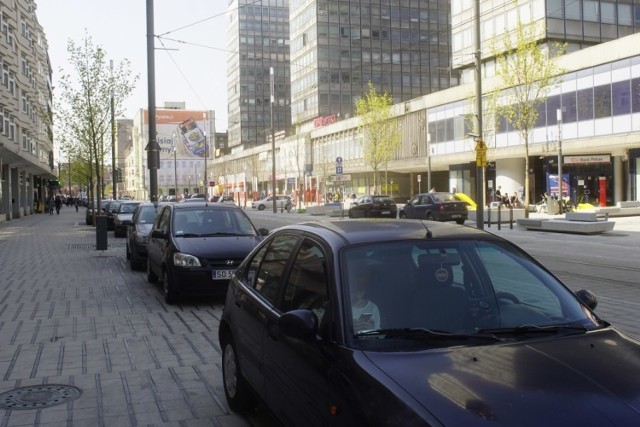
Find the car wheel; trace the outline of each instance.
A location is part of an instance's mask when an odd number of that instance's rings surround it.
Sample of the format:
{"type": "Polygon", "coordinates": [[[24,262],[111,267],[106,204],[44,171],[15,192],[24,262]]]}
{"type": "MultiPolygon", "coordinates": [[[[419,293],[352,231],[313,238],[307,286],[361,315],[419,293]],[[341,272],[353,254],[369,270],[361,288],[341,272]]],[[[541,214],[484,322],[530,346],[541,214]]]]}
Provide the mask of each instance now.
{"type": "Polygon", "coordinates": [[[406,213],[402,211],[401,211],[399,215],[401,219],[406,219],[407,217],[406,213]]]}
{"type": "Polygon", "coordinates": [[[175,290],[175,286],[171,279],[169,274],[167,271],[163,271],[163,281],[162,279],[163,287],[163,293],[166,304],[174,304],[177,299],[177,295],[175,290]]]}
{"type": "Polygon", "coordinates": [[[428,212],[426,216],[426,220],[430,221],[434,221],[434,217],[433,217],[432,213],[428,212]]]}
{"type": "Polygon", "coordinates": [[[158,279],[158,276],[152,271],[151,266],[151,262],[149,258],[147,260],[147,281],[150,283],[156,283],[158,279]]]}
{"type": "Polygon", "coordinates": [[[465,221],[465,219],[459,219],[455,221],[457,222],[456,223],[460,225],[463,225],[465,221]]]}
{"type": "Polygon", "coordinates": [[[355,218],[355,217],[352,211],[350,210],[349,209],[348,216],[350,218],[355,218]]]}
{"type": "Polygon", "coordinates": [[[230,339],[224,344],[222,358],[222,365],[223,381],[226,399],[231,409],[237,412],[243,412],[255,408],[257,404],[257,400],[252,393],[248,384],[244,378],[241,372],[235,347],[232,339],[230,339]]]}
{"type": "Polygon", "coordinates": [[[262,205],[262,204],[258,206],[258,210],[261,211],[265,209],[265,205],[262,205]]]}
{"type": "Polygon", "coordinates": [[[131,253],[128,242],[127,241],[126,248],[126,259],[129,260],[131,259],[131,253]]]}

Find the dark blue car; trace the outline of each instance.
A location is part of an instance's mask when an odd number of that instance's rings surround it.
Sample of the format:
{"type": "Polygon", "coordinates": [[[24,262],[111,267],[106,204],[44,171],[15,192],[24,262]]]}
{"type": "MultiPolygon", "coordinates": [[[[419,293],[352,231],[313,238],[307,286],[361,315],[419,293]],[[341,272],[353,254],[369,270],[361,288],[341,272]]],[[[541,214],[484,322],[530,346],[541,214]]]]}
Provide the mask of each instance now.
{"type": "Polygon", "coordinates": [[[235,205],[204,202],[169,204],[162,207],[153,224],[147,246],[147,279],[151,284],[161,278],[164,296],[167,303],[174,303],[179,296],[189,294],[198,294],[224,296],[230,279],[235,270],[248,253],[269,233],[266,229],[257,230],[244,211],[235,205]]]}
{"type": "Polygon", "coordinates": [[[640,342],[603,321],[594,312],[596,297],[586,290],[573,293],[536,260],[511,243],[482,230],[458,225],[418,220],[358,219],[306,223],[284,227],[271,233],[244,261],[232,276],[219,329],[224,389],[229,406],[236,411],[248,411],[262,401],[283,425],[328,426],[625,426],[640,425],[640,342]]]}

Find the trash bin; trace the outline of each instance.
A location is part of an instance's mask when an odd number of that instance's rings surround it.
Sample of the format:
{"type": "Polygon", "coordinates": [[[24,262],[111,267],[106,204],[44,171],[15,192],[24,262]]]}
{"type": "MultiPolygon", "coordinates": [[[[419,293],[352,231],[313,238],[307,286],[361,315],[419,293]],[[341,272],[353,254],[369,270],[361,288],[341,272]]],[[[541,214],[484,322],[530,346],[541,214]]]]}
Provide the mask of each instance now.
{"type": "Polygon", "coordinates": [[[107,216],[103,215],[96,215],[96,250],[107,250],[108,241],[107,236],[107,216]]]}

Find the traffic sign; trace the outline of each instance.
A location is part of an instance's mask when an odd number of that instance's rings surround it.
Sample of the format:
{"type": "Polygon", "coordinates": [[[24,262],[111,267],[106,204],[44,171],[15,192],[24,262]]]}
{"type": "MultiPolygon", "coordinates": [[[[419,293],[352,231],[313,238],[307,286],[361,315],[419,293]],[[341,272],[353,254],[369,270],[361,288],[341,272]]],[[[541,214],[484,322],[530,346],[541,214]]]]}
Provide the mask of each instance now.
{"type": "Polygon", "coordinates": [[[336,164],[338,164],[338,165],[342,164],[343,160],[343,158],[339,156],[336,159],[336,164]]]}
{"type": "Polygon", "coordinates": [[[342,182],[351,181],[351,174],[345,174],[343,175],[331,175],[327,177],[327,181],[328,183],[337,182],[342,182]]]}
{"type": "Polygon", "coordinates": [[[336,174],[338,175],[342,175],[343,173],[343,167],[341,166],[337,166],[336,169],[336,174]]]}

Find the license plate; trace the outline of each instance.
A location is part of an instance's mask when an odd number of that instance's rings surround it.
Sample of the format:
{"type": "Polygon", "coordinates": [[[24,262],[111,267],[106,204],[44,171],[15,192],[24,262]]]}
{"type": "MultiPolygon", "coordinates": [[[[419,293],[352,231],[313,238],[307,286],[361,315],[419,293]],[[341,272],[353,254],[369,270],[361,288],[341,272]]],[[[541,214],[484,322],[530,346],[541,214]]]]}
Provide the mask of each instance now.
{"type": "Polygon", "coordinates": [[[229,280],[233,274],[235,270],[213,270],[212,273],[212,279],[215,280],[229,280]]]}
{"type": "Polygon", "coordinates": [[[456,214],[451,215],[452,218],[458,218],[462,215],[456,214]]]}
{"type": "Polygon", "coordinates": [[[381,214],[384,215],[390,215],[391,212],[389,211],[382,211],[381,214]]]}

